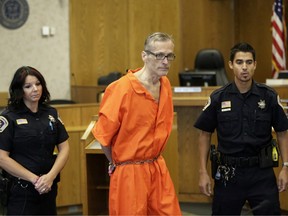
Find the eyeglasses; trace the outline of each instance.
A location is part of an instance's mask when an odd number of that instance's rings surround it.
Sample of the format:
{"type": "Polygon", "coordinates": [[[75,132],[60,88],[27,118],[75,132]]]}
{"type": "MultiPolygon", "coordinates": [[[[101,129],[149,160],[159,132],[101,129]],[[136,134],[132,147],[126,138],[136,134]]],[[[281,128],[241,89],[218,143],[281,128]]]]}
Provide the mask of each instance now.
{"type": "Polygon", "coordinates": [[[148,54],[151,54],[156,57],[156,60],[164,60],[166,57],[168,61],[173,61],[176,57],[174,53],[170,53],[166,55],[163,53],[154,53],[148,50],[146,50],[144,51],[148,54]]]}

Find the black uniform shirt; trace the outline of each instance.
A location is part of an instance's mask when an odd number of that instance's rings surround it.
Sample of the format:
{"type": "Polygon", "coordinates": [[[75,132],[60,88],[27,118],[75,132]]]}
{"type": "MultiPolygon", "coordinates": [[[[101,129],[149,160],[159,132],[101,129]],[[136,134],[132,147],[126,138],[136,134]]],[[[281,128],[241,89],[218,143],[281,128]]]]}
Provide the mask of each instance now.
{"type": "Polygon", "coordinates": [[[272,126],[277,133],[288,129],[288,120],[281,104],[280,105],[279,97],[273,89],[263,84],[260,84],[253,81],[251,90],[247,93],[242,95],[237,88],[234,82],[214,91],[211,95],[207,104],[194,125],[197,128],[207,132],[214,132],[215,128],[217,130],[218,144],[218,150],[225,154],[233,154],[241,156],[249,156],[256,155],[262,147],[270,142],[272,138],[272,126]]]}
{"type": "Polygon", "coordinates": [[[22,109],[12,110],[5,109],[0,116],[0,149],[10,152],[10,157],[12,158],[23,166],[37,175],[49,172],[53,165],[56,157],[53,154],[55,146],[67,140],[68,139],[68,135],[64,126],[58,117],[56,109],[45,105],[39,105],[39,109],[37,113],[32,112],[23,104],[22,109]]]}

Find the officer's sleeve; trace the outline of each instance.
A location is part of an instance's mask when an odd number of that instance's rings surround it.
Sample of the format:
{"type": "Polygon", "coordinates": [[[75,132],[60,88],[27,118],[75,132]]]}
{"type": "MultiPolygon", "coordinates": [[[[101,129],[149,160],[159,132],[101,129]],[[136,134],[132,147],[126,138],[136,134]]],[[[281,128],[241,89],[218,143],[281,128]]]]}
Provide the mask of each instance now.
{"type": "Polygon", "coordinates": [[[57,145],[60,144],[65,141],[69,138],[69,136],[67,132],[63,122],[60,117],[57,111],[58,110],[54,110],[56,111],[57,120],[56,118],[57,126],[57,137],[58,135],[57,141],[57,145]]]}
{"type": "Polygon", "coordinates": [[[276,132],[280,132],[284,131],[288,129],[288,120],[282,105],[280,101],[280,99],[279,95],[275,96],[274,96],[272,100],[273,100],[273,114],[272,125],[274,129],[276,132]]]}
{"type": "Polygon", "coordinates": [[[13,141],[12,137],[13,131],[13,124],[9,119],[8,117],[4,115],[0,115],[0,149],[10,152],[12,147],[13,141]]]}
{"type": "Polygon", "coordinates": [[[203,109],[202,112],[196,121],[194,125],[194,127],[207,132],[213,133],[215,129],[217,126],[217,118],[216,101],[214,101],[210,96],[207,102],[207,103],[203,109]]]}

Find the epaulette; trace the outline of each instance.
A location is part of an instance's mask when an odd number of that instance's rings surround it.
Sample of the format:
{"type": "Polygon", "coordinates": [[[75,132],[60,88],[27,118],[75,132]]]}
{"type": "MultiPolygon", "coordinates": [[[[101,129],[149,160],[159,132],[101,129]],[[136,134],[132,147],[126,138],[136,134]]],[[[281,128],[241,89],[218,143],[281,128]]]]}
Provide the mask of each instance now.
{"type": "Polygon", "coordinates": [[[6,115],[10,112],[11,112],[9,109],[5,108],[1,113],[0,115],[6,115]]]}
{"type": "Polygon", "coordinates": [[[210,94],[213,95],[214,95],[218,93],[222,92],[226,89],[232,85],[232,83],[229,83],[215,90],[210,94]]]}
{"type": "Polygon", "coordinates": [[[266,89],[271,91],[276,94],[278,94],[275,89],[263,83],[261,83],[255,82],[255,84],[257,87],[266,89]]]}

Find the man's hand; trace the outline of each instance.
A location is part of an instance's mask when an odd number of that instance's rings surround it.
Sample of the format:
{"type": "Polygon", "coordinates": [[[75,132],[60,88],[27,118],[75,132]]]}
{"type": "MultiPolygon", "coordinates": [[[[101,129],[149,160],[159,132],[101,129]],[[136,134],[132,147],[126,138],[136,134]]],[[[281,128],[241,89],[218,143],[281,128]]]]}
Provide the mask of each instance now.
{"type": "Polygon", "coordinates": [[[212,194],[212,187],[210,178],[207,172],[202,172],[204,173],[199,173],[200,177],[199,175],[199,185],[200,191],[204,194],[208,196],[211,196],[212,194]]]}
{"type": "Polygon", "coordinates": [[[282,192],[286,190],[288,186],[288,167],[284,166],[283,167],[280,172],[279,175],[278,180],[277,184],[278,182],[278,188],[279,192],[282,192]]]}

